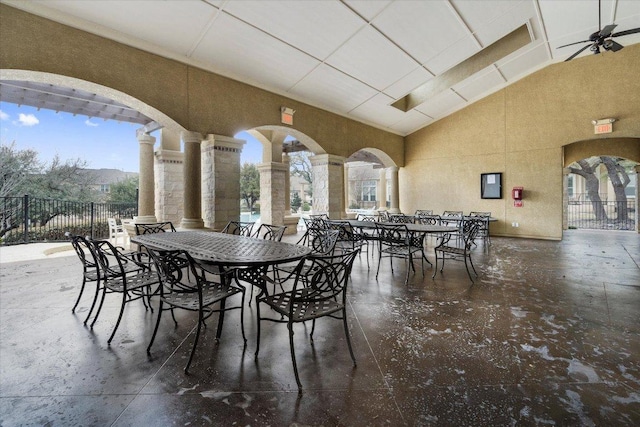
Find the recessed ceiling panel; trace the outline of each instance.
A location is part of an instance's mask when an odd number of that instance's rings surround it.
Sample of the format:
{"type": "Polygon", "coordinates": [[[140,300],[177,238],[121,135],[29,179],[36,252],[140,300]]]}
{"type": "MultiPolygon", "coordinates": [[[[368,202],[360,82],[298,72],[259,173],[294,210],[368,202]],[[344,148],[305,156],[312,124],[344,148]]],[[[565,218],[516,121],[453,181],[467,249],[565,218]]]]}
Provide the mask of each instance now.
{"type": "Polygon", "coordinates": [[[385,127],[387,127],[403,119],[407,113],[401,111],[389,105],[395,100],[381,93],[380,93],[352,110],[349,114],[358,120],[370,123],[378,123],[385,127]]]}
{"type": "Polygon", "coordinates": [[[549,61],[548,51],[546,45],[542,44],[538,44],[538,45],[529,49],[524,49],[508,57],[503,61],[499,61],[497,64],[499,69],[508,81],[512,81],[521,77],[527,74],[529,70],[538,69],[540,68],[549,61]]]}
{"type": "Polygon", "coordinates": [[[502,86],[507,82],[492,64],[486,69],[476,74],[453,87],[453,89],[468,101],[474,100],[485,94],[494,92],[498,88],[502,86]]]}
{"type": "Polygon", "coordinates": [[[298,97],[305,99],[313,100],[313,105],[323,106],[333,111],[337,111],[343,114],[348,112],[376,94],[375,90],[323,63],[291,89],[290,93],[298,97]]]}
{"type": "Polygon", "coordinates": [[[395,99],[400,98],[433,78],[433,76],[422,67],[418,67],[413,71],[385,89],[384,92],[395,99]]]}
{"type": "Polygon", "coordinates": [[[403,76],[411,72],[419,65],[400,49],[394,45],[382,35],[371,27],[365,27],[327,59],[327,63],[381,91],[398,80],[399,76],[403,76]]]}
{"type": "Polygon", "coordinates": [[[193,53],[193,58],[202,62],[211,64],[228,76],[244,81],[248,80],[256,84],[282,90],[286,90],[303,77],[319,64],[320,62],[294,48],[226,14],[221,14],[193,53]]]}
{"type": "Polygon", "coordinates": [[[420,129],[434,121],[434,119],[423,114],[415,110],[409,110],[404,116],[401,120],[388,127],[389,129],[402,135],[407,135],[420,129]]]}
{"type": "Polygon", "coordinates": [[[188,54],[206,26],[217,14],[218,10],[211,5],[203,2],[190,2],[186,8],[185,3],[171,1],[153,2],[137,0],[87,1],[60,0],[37,0],[36,2],[48,8],[56,9],[60,11],[111,29],[132,37],[175,52],[183,56],[188,54]]]}
{"type": "MultiPolygon", "coordinates": [[[[539,5],[542,16],[543,14],[546,31],[553,56],[559,58],[567,58],[584,45],[576,45],[558,49],[558,46],[589,39],[590,34],[598,30],[598,1],[553,0],[540,0],[539,5]]],[[[611,10],[613,0],[602,0],[602,11],[611,10]]],[[[610,20],[603,15],[603,25],[610,20]]]]}
{"type": "Polygon", "coordinates": [[[224,7],[224,11],[229,13],[306,52],[319,59],[324,59],[367,23],[342,3],[334,1],[254,1],[243,0],[227,2],[224,7]]]}
{"type": "Polygon", "coordinates": [[[443,117],[449,112],[457,110],[466,104],[466,101],[453,91],[449,90],[437,95],[416,107],[416,110],[436,119],[443,117]]]}
{"type": "Polygon", "coordinates": [[[392,2],[389,0],[378,0],[374,1],[368,0],[344,0],[344,2],[366,20],[370,21],[392,2]]]}
{"type": "Polygon", "coordinates": [[[437,56],[442,56],[447,47],[470,34],[456,16],[454,11],[450,8],[446,2],[428,1],[397,1],[388,7],[374,19],[373,25],[422,64],[437,56]]]}

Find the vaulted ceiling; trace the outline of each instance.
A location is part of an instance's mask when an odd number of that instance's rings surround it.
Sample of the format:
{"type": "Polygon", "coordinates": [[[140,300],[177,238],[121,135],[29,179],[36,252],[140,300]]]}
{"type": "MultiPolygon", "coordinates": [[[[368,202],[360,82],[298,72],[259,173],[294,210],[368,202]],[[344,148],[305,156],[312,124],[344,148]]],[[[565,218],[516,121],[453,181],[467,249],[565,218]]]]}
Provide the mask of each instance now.
{"type": "MultiPolygon", "coordinates": [[[[89,32],[227,76],[401,135],[406,135],[454,112],[546,66],[566,59],[588,42],[557,49],[566,43],[589,40],[589,35],[599,30],[598,0],[410,0],[317,0],[313,1],[185,0],[180,1],[100,0],[83,1],[63,0],[1,0],[7,4],[89,32]],[[519,28],[518,40],[512,40],[519,28]]],[[[602,25],[617,23],[614,33],[640,27],[640,0],[602,0],[602,25]]],[[[614,38],[622,46],[640,42],[639,33],[614,38]]],[[[594,54],[587,48],[579,56],[594,54]]],[[[611,50],[600,54],[615,55],[611,50]]]]}

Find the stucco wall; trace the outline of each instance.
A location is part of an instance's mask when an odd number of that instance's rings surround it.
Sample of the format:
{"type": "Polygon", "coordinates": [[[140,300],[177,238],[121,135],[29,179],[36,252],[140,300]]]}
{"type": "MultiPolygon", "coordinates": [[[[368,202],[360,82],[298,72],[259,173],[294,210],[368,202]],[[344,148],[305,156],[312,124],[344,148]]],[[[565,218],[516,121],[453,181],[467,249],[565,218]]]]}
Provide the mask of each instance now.
{"type": "MultiPolygon", "coordinates": [[[[479,211],[489,211],[500,220],[491,225],[492,232],[500,235],[558,239],[562,238],[563,147],[578,141],[594,140],[601,145],[603,141],[611,138],[640,138],[640,80],[637,72],[640,68],[640,45],[633,45],[615,53],[608,52],[550,66],[450,116],[405,137],[405,165],[400,174],[400,207],[403,212],[412,212],[416,209],[479,211]],[[480,174],[485,172],[503,172],[503,200],[480,199],[480,174]],[[591,120],[615,117],[614,134],[595,135],[591,120]],[[514,208],[510,193],[513,186],[524,186],[524,207],[514,208]],[[511,227],[517,221],[519,228],[511,227]]],[[[634,152],[627,147],[638,140],[629,139],[623,150],[616,144],[607,145],[604,154],[628,156],[634,152]]]]}
{"type": "Polygon", "coordinates": [[[377,148],[383,150],[399,165],[404,164],[404,150],[402,137],[228,78],[169,59],[158,56],[33,15],[0,3],[0,38],[2,45],[0,52],[0,68],[46,72],[93,82],[130,95],[165,114],[187,130],[207,134],[233,136],[240,131],[267,125],[280,125],[280,106],[286,106],[295,109],[294,127],[319,143],[328,153],[346,157],[362,148],[377,148]]]}

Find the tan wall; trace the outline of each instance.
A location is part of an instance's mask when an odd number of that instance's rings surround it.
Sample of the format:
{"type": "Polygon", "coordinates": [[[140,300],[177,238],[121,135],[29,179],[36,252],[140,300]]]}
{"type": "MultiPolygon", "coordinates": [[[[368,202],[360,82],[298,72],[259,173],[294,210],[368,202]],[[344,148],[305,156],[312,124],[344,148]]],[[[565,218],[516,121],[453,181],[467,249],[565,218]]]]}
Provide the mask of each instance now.
{"type": "MultiPolygon", "coordinates": [[[[550,66],[450,116],[405,137],[405,165],[400,174],[400,203],[402,212],[412,212],[416,209],[479,211],[489,211],[500,220],[491,225],[493,234],[558,239],[562,237],[563,152],[565,144],[570,155],[595,149],[571,144],[578,141],[596,140],[599,144],[610,138],[640,138],[640,79],[636,76],[640,66],[640,43],[614,53],[608,52],[550,66]],[[485,172],[503,172],[503,200],[480,199],[480,174],[485,172]],[[614,134],[595,135],[591,120],[615,117],[614,134]],[[514,208],[510,193],[513,186],[524,186],[524,207],[514,208]],[[519,228],[512,227],[513,222],[519,222],[519,228]]],[[[623,144],[614,143],[608,147],[609,154],[637,160],[633,147],[637,140],[629,139],[623,144]]]]}
{"type": "Polygon", "coordinates": [[[0,38],[2,45],[0,52],[0,69],[13,69],[46,72],[93,82],[128,94],[164,113],[187,130],[201,133],[233,136],[240,131],[267,125],[280,125],[280,106],[286,106],[295,109],[294,127],[318,142],[328,153],[346,157],[362,148],[377,148],[383,150],[400,166],[404,163],[403,137],[322,110],[221,76],[112,41],[0,4],[0,38]]]}
{"type": "Polygon", "coordinates": [[[579,160],[595,156],[611,155],[620,157],[640,163],[640,138],[611,138],[604,140],[602,139],[577,142],[564,147],[564,166],[567,167],[572,163],[579,160]]]}

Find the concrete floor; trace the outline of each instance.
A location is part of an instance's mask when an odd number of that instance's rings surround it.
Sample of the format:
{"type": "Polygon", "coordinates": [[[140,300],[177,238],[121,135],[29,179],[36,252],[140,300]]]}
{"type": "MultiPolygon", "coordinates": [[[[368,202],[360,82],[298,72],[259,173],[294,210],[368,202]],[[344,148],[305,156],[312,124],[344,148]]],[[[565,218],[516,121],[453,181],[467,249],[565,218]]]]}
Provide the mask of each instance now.
{"type": "Polygon", "coordinates": [[[7,263],[0,265],[0,425],[97,426],[231,425],[254,426],[331,426],[410,425],[501,426],[505,425],[640,426],[640,236],[634,233],[570,231],[562,242],[496,238],[487,254],[479,247],[474,255],[481,278],[472,286],[461,263],[451,261],[433,282],[430,270],[413,276],[405,287],[403,264],[393,276],[386,261],[376,282],[374,267],[369,272],[364,258],[355,262],[349,294],[349,322],[358,366],[352,366],[340,321],[329,319],[318,322],[312,346],[304,325],[296,326],[296,351],[304,393],[298,394],[291,364],[286,325],[264,323],[259,361],[255,362],[255,309],[246,309],[245,320],[249,341],[245,350],[241,339],[238,312],[231,312],[226,319],[222,339],[215,344],[215,319],[204,333],[188,376],[182,372],[190,351],[195,316],[180,312],[177,326],[165,315],[150,358],[145,351],[156,318],[138,301],[129,305],[112,345],[105,344],[116,318],[118,301],[110,297],[93,331],[82,324],[91,298],[87,294],[75,315],[70,310],[79,290],[81,266],[75,255],[43,260],[7,263]]]}

